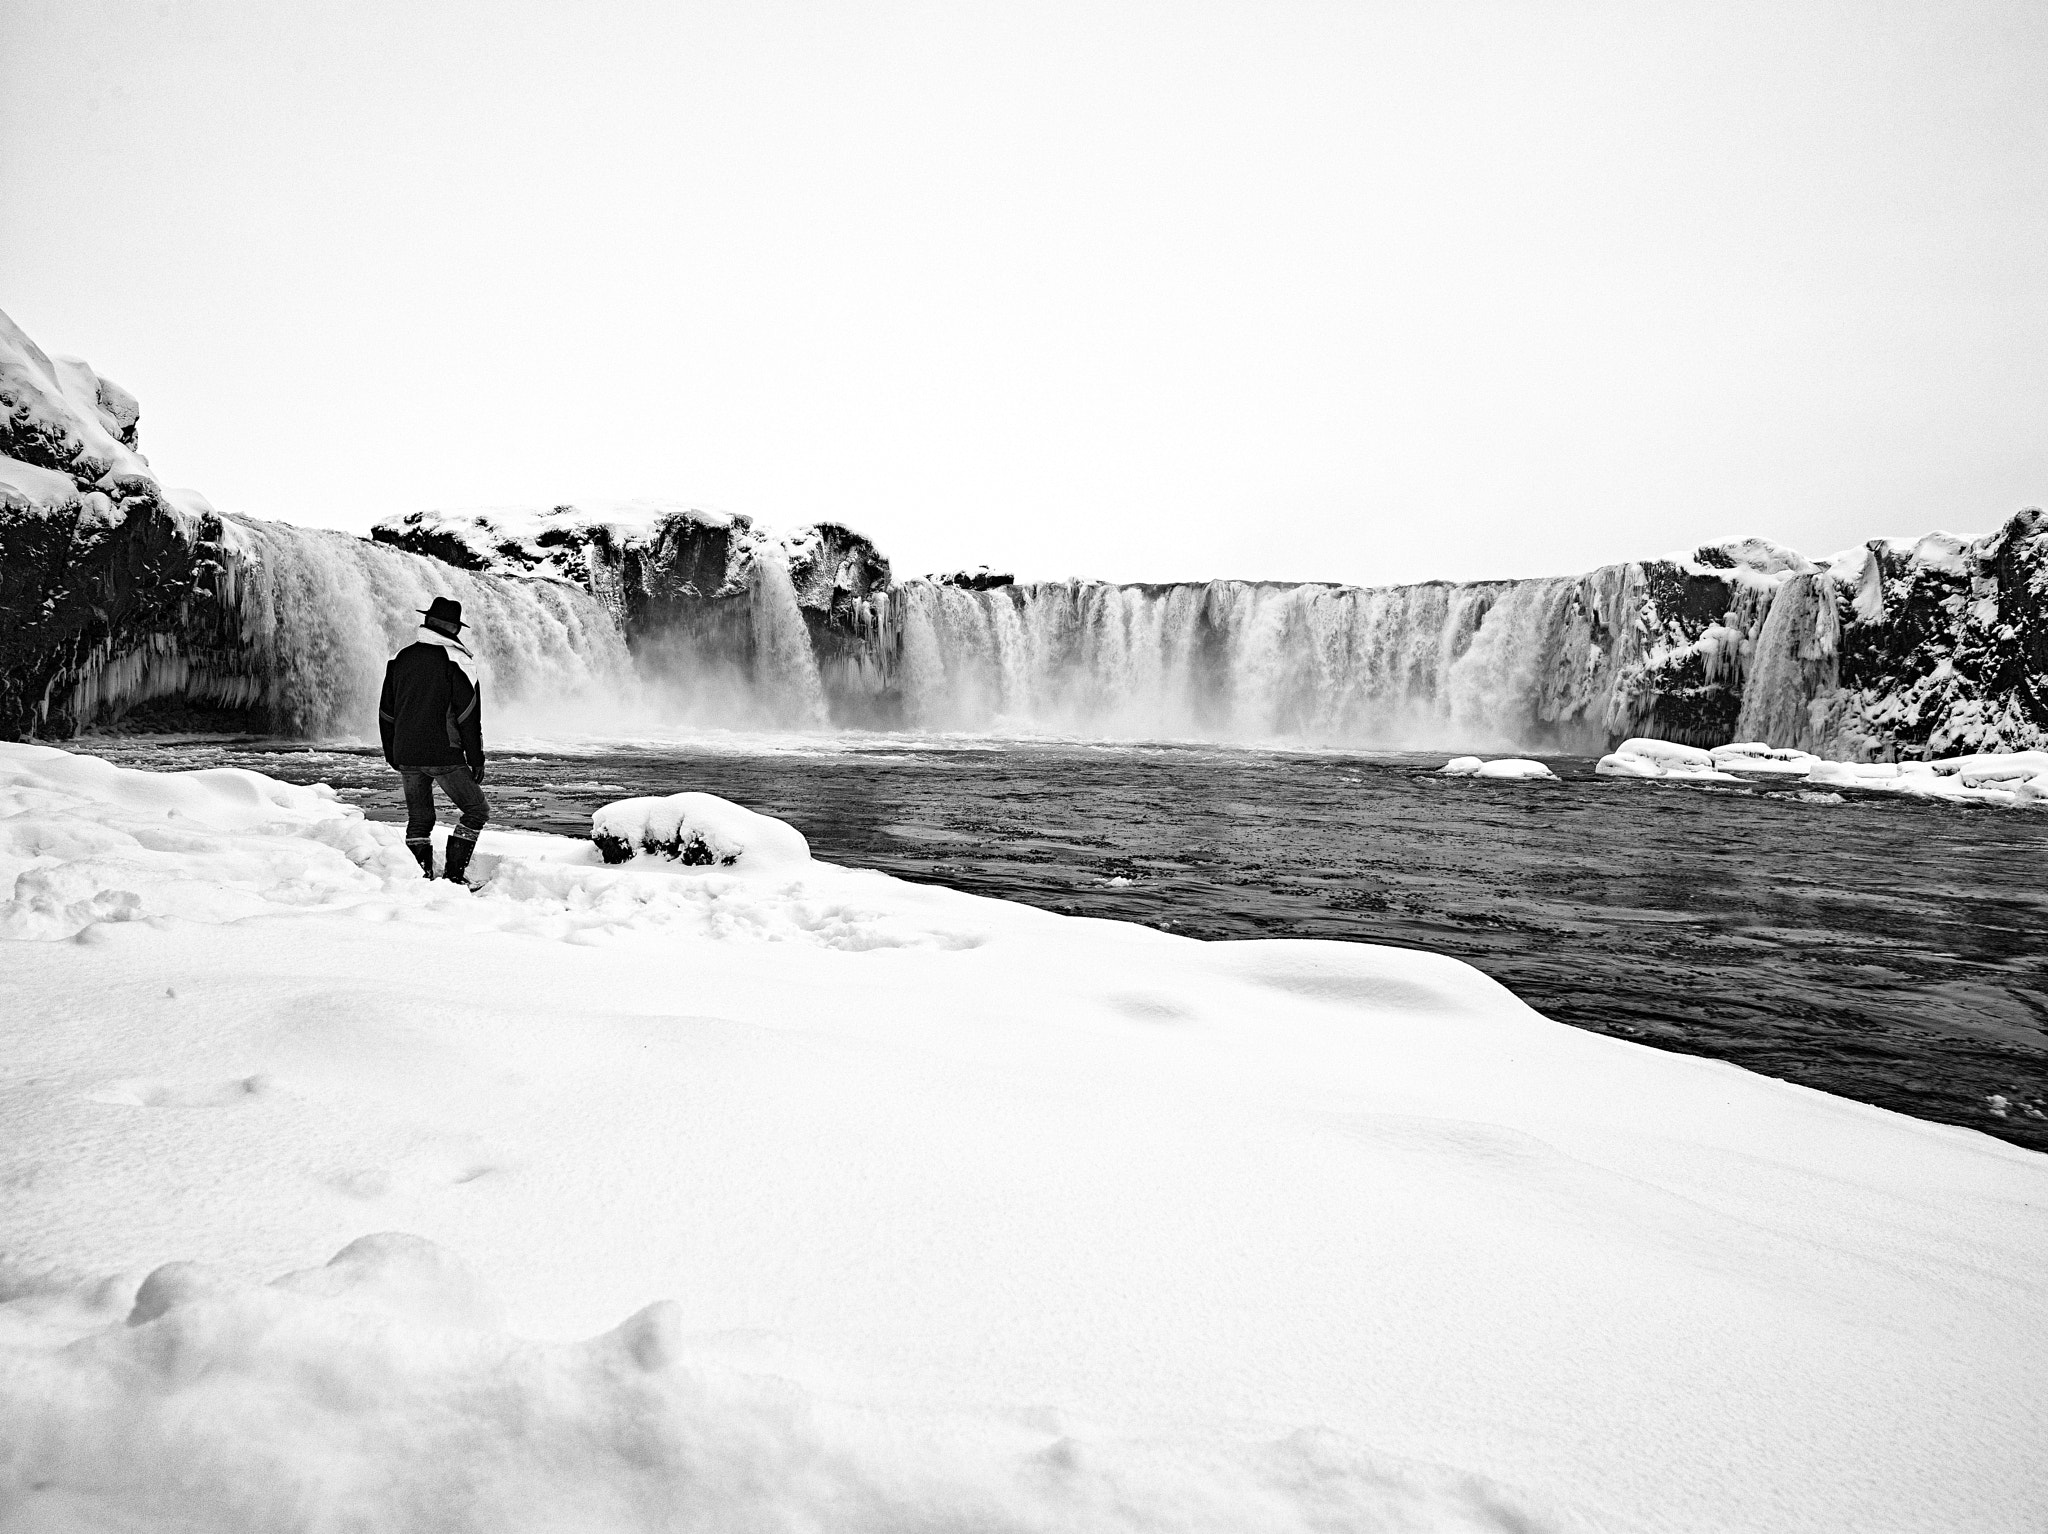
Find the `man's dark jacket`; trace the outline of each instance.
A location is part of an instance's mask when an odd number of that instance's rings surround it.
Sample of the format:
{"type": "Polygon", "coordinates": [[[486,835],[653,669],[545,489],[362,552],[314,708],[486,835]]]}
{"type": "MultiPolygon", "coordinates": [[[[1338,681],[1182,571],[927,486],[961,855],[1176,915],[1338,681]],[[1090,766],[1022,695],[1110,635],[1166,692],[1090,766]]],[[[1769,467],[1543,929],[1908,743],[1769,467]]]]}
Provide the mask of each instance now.
{"type": "Polygon", "coordinates": [[[388,664],[380,704],[380,727],[385,758],[394,768],[467,765],[473,776],[482,778],[485,762],[480,720],[480,691],[445,647],[418,641],[400,651],[388,664]]]}

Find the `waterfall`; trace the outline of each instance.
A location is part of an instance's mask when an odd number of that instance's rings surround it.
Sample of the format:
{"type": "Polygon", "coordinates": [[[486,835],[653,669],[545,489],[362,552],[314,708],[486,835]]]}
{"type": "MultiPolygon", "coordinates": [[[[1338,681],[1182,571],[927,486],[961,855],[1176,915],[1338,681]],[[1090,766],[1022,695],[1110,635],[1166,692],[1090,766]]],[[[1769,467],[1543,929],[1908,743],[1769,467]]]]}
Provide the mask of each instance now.
{"type": "Polygon", "coordinates": [[[1840,615],[1834,576],[1826,571],[1792,576],[1778,591],[1758,635],[1736,728],[1737,738],[1823,753],[1836,745],[1827,715],[1838,688],[1840,615]]]}
{"type": "Polygon", "coordinates": [[[768,551],[757,561],[756,576],[749,598],[749,616],[758,685],[763,689],[776,723],[803,728],[821,727],[829,723],[820,672],[807,624],[797,601],[787,565],[778,551],[768,551]]]}
{"type": "Polygon", "coordinates": [[[1753,674],[1749,738],[1804,745],[1802,709],[1824,680],[1814,668],[1831,655],[1833,607],[1803,575],[1778,602],[1751,576],[1667,561],[1604,567],[1582,577],[1373,588],[1232,581],[1135,586],[1075,580],[989,587],[920,580],[854,590],[812,568],[800,593],[783,547],[755,537],[689,559],[622,556],[584,581],[488,575],[345,534],[214,515],[182,533],[184,587],[149,628],[113,633],[59,676],[71,718],[90,723],[164,695],[246,711],[282,733],[375,739],[375,703],[386,658],[412,639],[420,610],[438,595],[462,601],[484,677],[493,730],[614,733],[673,723],[749,728],[867,727],[1378,747],[1600,751],[1628,733],[1713,744],[1730,739],[1746,677],[1753,674]]]}
{"type": "Polygon", "coordinates": [[[183,634],[153,634],[142,647],[88,661],[71,682],[70,708],[80,720],[163,696],[261,712],[275,731],[302,735],[377,738],[377,707],[385,661],[412,640],[422,610],[438,595],[463,603],[466,639],[477,654],[489,721],[554,713],[564,701],[617,697],[632,684],[627,651],[609,611],[586,592],[560,582],[503,579],[471,573],[348,535],[228,516],[215,547],[214,602],[208,611],[189,616],[183,634]]]}
{"type": "Polygon", "coordinates": [[[274,724],[297,734],[376,736],[376,708],[385,662],[412,639],[421,613],[435,597],[450,596],[464,605],[464,637],[477,655],[490,720],[500,722],[505,714],[547,715],[559,704],[617,695],[630,681],[630,664],[612,615],[591,595],[561,582],[504,579],[470,573],[345,534],[230,518],[248,564],[241,610],[244,634],[270,681],[268,701],[274,724]]]}
{"type": "MultiPolygon", "coordinates": [[[[1591,671],[1571,644],[1571,618],[1597,575],[1585,579],[1365,588],[1224,581],[1166,586],[1127,586],[1071,581],[976,590],[915,580],[898,589],[903,720],[919,728],[962,730],[1023,728],[1112,737],[1186,737],[1396,746],[1437,743],[1605,749],[1613,668],[1603,659],[1591,671]]],[[[1610,578],[1605,607],[1619,605],[1619,582],[1610,578]]]]}

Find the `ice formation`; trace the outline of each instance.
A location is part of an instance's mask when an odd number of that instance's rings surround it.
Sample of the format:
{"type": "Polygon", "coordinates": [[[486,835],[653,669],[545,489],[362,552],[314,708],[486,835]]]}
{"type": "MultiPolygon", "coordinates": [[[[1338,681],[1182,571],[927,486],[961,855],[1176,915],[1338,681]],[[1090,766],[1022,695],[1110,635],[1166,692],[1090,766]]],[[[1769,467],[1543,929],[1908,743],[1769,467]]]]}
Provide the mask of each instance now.
{"type": "Polygon", "coordinates": [[[1713,748],[1710,754],[1714,765],[1724,770],[1755,776],[1804,777],[1821,759],[1810,753],[1788,748],[1775,748],[1761,742],[1737,742],[1713,748]]]}
{"type": "Polygon", "coordinates": [[[1556,781],[1556,775],[1548,765],[1535,760],[1519,758],[1502,758],[1487,760],[1474,756],[1453,758],[1441,771],[1445,775],[1523,781],[1545,780],[1556,781]]]}
{"type": "MultiPolygon", "coordinates": [[[[1870,763],[1832,761],[1790,748],[1773,748],[1749,741],[1705,751],[1659,740],[1631,739],[1600,760],[1594,770],[1601,776],[1739,785],[1748,782],[1795,782],[1820,790],[1843,787],[1956,802],[2048,810],[2048,751],[1978,753],[1929,761],[1870,763]]],[[[1817,802],[1840,803],[1839,795],[1802,794],[1817,802]]]]}
{"type": "Polygon", "coordinates": [[[1625,741],[1596,764],[1595,773],[1606,776],[1679,779],[1712,782],[1735,783],[1742,780],[1722,768],[1712,751],[1658,739],[1634,738],[1625,741]]]}
{"type": "Polygon", "coordinates": [[[1468,966],[1420,952],[1316,941],[1210,943],[1007,904],[796,858],[688,868],[650,857],[607,868],[587,841],[487,831],[477,895],[418,879],[398,835],[329,795],[244,772],[141,774],[45,747],[0,745],[1,1092],[0,1523],[23,1528],[522,1530],[788,1529],[1093,1531],[2035,1529],[2048,1514],[2038,1463],[2048,1351],[2048,1161],[1995,1140],[1549,1023],[1468,966]]]}
{"type": "Polygon", "coordinates": [[[2048,808],[2048,752],[2037,751],[1977,753],[1930,762],[1866,763],[1815,761],[1805,780],[1812,784],[1901,793],[1926,798],[2032,808],[2048,808]]]}

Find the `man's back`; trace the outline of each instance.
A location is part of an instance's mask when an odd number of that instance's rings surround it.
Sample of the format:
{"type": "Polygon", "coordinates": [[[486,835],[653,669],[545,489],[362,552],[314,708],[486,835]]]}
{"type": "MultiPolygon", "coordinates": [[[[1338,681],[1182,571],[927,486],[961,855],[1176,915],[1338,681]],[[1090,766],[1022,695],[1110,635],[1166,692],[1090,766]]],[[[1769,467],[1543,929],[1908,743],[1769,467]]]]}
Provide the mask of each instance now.
{"type": "Polygon", "coordinates": [[[435,643],[417,642],[399,651],[388,665],[380,711],[386,758],[395,766],[449,766],[481,762],[482,750],[478,690],[448,651],[435,643]]]}
{"type": "Polygon", "coordinates": [[[432,835],[435,823],[434,794],[437,784],[462,813],[449,835],[445,878],[466,885],[466,871],[478,836],[488,819],[489,807],[480,786],[485,772],[480,705],[472,652],[463,642],[461,602],[437,596],[422,613],[418,641],[399,651],[387,666],[380,704],[380,729],[385,758],[402,775],[407,803],[406,844],[427,878],[434,877],[432,835]]]}

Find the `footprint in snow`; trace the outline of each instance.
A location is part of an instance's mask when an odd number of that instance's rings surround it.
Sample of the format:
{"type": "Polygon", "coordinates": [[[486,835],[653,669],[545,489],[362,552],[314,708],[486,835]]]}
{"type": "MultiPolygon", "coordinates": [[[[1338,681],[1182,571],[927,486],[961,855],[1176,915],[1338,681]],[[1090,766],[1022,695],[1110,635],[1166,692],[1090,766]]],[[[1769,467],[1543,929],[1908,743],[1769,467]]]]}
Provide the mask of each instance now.
{"type": "Polygon", "coordinates": [[[244,1077],[199,1081],[178,1081],[144,1078],[124,1080],[86,1095],[87,1100],[108,1105],[139,1107],[201,1108],[226,1107],[248,1102],[272,1089],[270,1079],[261,1073],[244,1077]]]}
{"type": "Polygon", "coordinates": [[[414,1195],[429,1193],[445,1187],[461,1187],[503,1174],[508,1168],[487,1160],[442,1158],[430,1155],[408,1164],[362,1169],[326,1179],[334,1189],[356,1199],[375,1200],[396,1193],[414,1195]]]}

